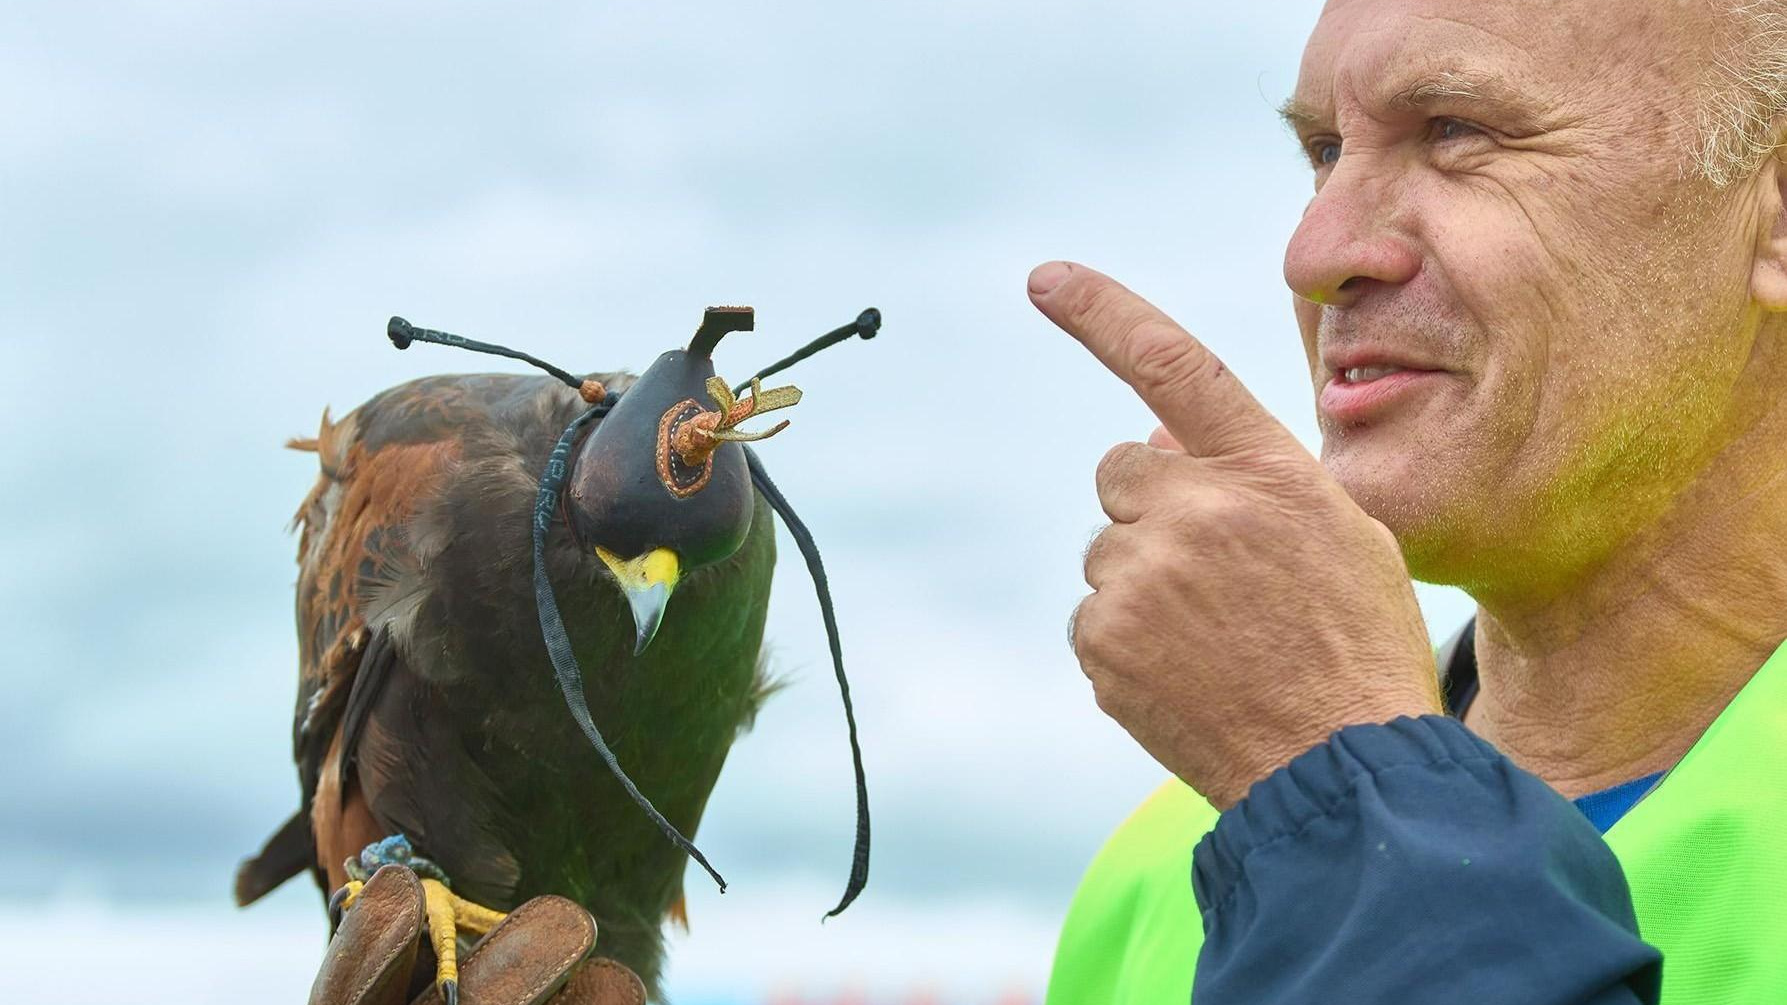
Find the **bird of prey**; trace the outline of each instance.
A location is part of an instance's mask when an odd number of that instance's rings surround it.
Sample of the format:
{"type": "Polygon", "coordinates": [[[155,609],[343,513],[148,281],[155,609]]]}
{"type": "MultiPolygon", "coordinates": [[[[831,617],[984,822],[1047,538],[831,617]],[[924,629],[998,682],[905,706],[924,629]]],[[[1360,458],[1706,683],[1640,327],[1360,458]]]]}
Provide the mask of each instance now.
{"type": "MultiPolygon", "coordinates": [[[[709,352],[724,333],[752,328],[750,308],[710,308],[689,349],[667,352],[637,379],[613,372],[579,379],[523,354],[391,322],[399,349],[416,337],[534,361],[555,376],[484,374],[428,377],[390,388],[291,447],[317,453],[322,473],[297,513],[299,682],[292,740],[302,791],[299,811],[237,870],[236,900],[245,905],[307,868],[325,892],[349,890],[381,861],[404,861],[436,883],[429,913],[444,995],[453,998],[453,925],[475,935],[505,911],[541,893],[579,901],[597,919],[601,952],[634,969],[657,998],[666,919],[682,920],[686,855],[713,871],[690,843],[727,754],[774,688],[759,657],[776,553],[772,506],[790,523],[819,585],[840,683],[843,671],[822,572],[808,536],[741,442],[769,435],[739,430],[739,421],[798,401],[795,388],[761,389],[738,399],[715,377],[709,352]]],[[[859,795],[857,860],[840,911],[867,880],[867,811],[852,718],[859,795]]],[[[871,310],[815,345],[874,334],[880,316],[871,310]]]]}

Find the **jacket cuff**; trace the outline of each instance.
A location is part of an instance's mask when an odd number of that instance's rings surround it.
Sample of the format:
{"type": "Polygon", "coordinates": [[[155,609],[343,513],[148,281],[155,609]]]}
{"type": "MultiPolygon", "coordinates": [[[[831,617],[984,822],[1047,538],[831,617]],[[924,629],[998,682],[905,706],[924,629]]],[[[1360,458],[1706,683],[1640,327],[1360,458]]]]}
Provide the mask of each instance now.
{"type": "Polygon", "coordinates": [[[1347,726],[1253,785],[1245,797],[1220,816],[1214,828],[1201,839],[1193,854],[1193,888],[1201,911],[1207,913],[1223,903],[1243,873],[1248,856],[1256,849],[1296,836],[1311,823],[1329,815],[1349,801],[1360,779],[1391,768],[1497,761],[1503,755],[1454,719],[1440,714],[1417,717],[1400,717],[1388,723],[1347,726]]]}

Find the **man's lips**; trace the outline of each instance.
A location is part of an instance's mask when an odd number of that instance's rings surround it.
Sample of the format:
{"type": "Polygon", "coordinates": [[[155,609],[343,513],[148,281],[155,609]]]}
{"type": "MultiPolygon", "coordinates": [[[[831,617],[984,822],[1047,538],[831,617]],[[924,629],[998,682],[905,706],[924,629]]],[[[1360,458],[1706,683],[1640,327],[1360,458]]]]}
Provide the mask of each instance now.
{"type": "Polygon", "coordinates": [[[1351,423],[1363,421],[1383,413],[1400,401],[1434,384],[1446,371],[1431,369],[1422,369],[1382,363],[1348,366],[1333,372],[1319,394],[1318,409],[1336,422],[1351,423]]]}
{"type": "Polygon", "coordinates": [[[1344,345],[1324,344],[1320,354],[1321,361],[1331,375],[1340,375],[1351,369],[1390,368],[1409,370],[1443,370],[1437,362],[1416,352],[1393,345],[1377,343],[1359,343],[1344,345]]]}

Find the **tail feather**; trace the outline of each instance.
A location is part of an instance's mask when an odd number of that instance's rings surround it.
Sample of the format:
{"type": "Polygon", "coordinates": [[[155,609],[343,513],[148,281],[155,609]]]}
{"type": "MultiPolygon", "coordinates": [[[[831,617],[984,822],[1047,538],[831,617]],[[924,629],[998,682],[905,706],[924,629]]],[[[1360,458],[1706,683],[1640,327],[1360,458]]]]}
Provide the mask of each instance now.
{"type": "Polygon", "coordinates": [[[301,810],[291,817],[267,841],[259,853],[240,862],[235,877],[235,899],[238,906],[247,906],[304,870],[315,868],[315,842],[307,811],[301,810]]]}

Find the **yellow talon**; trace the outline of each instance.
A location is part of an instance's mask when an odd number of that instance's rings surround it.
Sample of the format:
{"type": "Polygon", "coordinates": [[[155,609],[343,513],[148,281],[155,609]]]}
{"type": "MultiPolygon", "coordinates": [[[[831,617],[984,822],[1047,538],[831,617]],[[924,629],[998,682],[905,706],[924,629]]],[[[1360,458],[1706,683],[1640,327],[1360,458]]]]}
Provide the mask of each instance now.
{"type": "Polygon", "coordinates": [[[486,934],[506,917],[506,913],[497,911],[458,897],[449,891],[448,895],[452,897],[455,914],[459,928],[467,933],[477,936],[486,934]]]}
{"type": "MultiPolygon", "coordinates": [[[[441,880],[421,876],[420,881],[424,897],[424,909],[429,939],[437,960],[435,983],[447,1005],[458,1005],[458,936],[462,930],[469,938],[485,935],[506,917],[505,913],[488,908],[457,896],[441,880]]],[[[331,917],[338,921],[341,914],[353,906],[365,885],[361,880],[348,880],[330,900],[331,917]]]]}
{"type": "Polygon", "coordinates": [[[349,880],[330,897],[327,907],[330,924],[331,938],[346,911],[356,900],[365,883],[357,880],[349,880]]]}
{"type": "Polygon", "coordinates": [[[435,984],[442,988],[444,998],[457,997],[446,989],[449,984],[456,986],[458,977],[456,920],[454,914],[454,897],[440,881],[431,879],[421,879],[425,897],[425,907],[430,939],[436,955],[437,963],[435,984]]]}
{"type": "Polygon", "coordinates": [[[504,918],[505,914],[460,898],[438,880],[425,878],[420,881],[423,887],[430,942],[435,951],[437,962],[435,984],[441,989],[443,1000],[451,1004],[457,1002],[458,971],[457,960],[457,940],[460,928],[473,937],[485,934],[504,918]]]}

